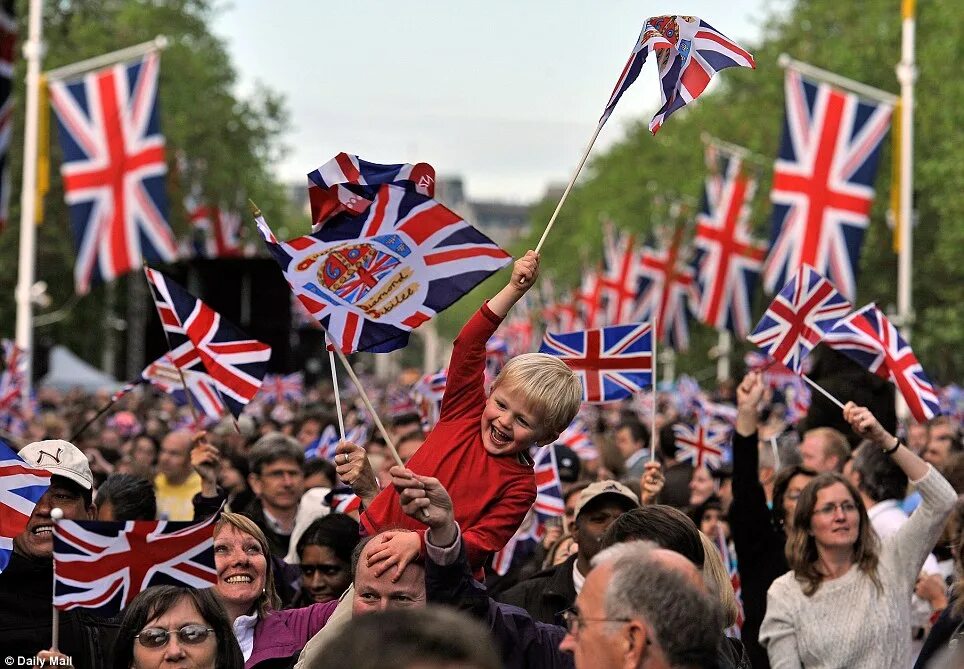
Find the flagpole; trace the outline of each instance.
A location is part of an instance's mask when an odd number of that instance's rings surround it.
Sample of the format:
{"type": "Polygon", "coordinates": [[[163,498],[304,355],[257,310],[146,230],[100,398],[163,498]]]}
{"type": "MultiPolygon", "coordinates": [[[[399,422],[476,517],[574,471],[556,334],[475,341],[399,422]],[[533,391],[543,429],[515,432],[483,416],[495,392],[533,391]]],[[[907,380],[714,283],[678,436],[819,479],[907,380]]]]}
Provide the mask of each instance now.
{"type": "Polygon", "coordinates": [[[806,383],[819,392],[842,410],[845,408],[843,403],[836,398],[805,374],[800,375],[806,383]]]}
{"type": "Polygon", "coordinates": [[[345,439],[345,428],[340,395],[340,391],[337,376],[335,357],[332,347],[328,348],[329,363],[331,368],[331,372],[338,423],[340,438],[343,442],[345,439]]]}
{"type": "MultiPolygon", "coordinates": [[[[56,595],[56,586],[57,582],[55,564],[56,560],[54,560],[54,567],[52,570],[52,627],[51,650],[55,652],[59,652],[59,611],[54,602],[56,595]]],[[[51,509],[50,515],[55,528],[55,530],[64,514],[61,508],[57,507],[51,509]]]]}
{"type": "Polygon", "coordinates": [[[158,35],[152,40],[111,52],[73,63],[48,71],[46,75],[48,81],[56,81],[83,74],[99,68],[117,63],[135,59],[148,53],[165,49],[171,44],[165,35],[158,35]]]}
{"type": "Polygon", "coordinates": [[[600,123],[596,128],[573,174],[560,199],[535,249],[538,254],[573,186],[584,165],[595,142],[604,124],[600,123]]]}
{"type": "Polygon", "coordinates": [[[654,462],[656,458],[656,453],[658,445],[658,434],[656,429],[657,399],[658,401],[657,384],[657,330],[654,319],[652,330],[652,380],[653,394],[651,410],[651,447],[650,462],[654,462]]]}
{"type": "Polygon", "coordinates": [[[22,185],[18,271],[18,282],[16,290],[17,316],[16,321],[16,344],[25,351],[25,370],[22,395],[24,401],[29,400],[32,383],[33,332],[31,291],[35,277],[35,257],[36,235],[35,219],[39,122],[39,100],[41,77],[42,41],[42,0],[30,0],[28,41],[24,44],[23,52],[27,65],[27,85],[22,185]]]}
{"type": "Polygon", "coordinates": [[[845,89],[860,96],[895,106],[899,99],[898,96],[886,91],[820,68],[816,67],[805,62],[796,60],[784,53],[778,57],[778,64],[781,68],[793,70],[812,79],[845,89]]]}
{"type": "Polygon", "coordinates": [[[112,395],[107,404],[97,411],[97,413],[82,426],[68,439],[72,443],[92,424],[96,421],[118,401],[125,395],[139,385],[139,383],[131,383],[126,385],[112,395]]]}
{"type": "Polygon", "coordinates": [[[912,268],[913,258],[912,237],[913,187],[913,147],[914,87],[917,76],[915,60],[915,0],[902,0],[902,47],[901,60],[896,69],[896,75],[901,87],[900,106],[900,208],[898,221],[900,248],[898,259],[898,311],[902,335],[907,342],[911,342],[911,328],[914,318],[912,302],[912,268]]]}

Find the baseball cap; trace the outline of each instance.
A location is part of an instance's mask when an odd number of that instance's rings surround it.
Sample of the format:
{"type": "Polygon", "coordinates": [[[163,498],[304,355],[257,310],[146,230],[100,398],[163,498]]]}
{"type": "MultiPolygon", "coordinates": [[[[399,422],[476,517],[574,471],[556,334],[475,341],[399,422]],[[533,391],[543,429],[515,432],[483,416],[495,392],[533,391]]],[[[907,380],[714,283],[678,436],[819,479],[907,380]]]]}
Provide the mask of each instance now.
{"type": "Polygon", "coordinates": [[[581,464],[577,455],[572,449],[561,443],[555,443],[553,446],[555,456],[560,480],[563,483],[575,483],[579,478],[581,464]]]}
{"type": "Polygon", "coordinates": [[[578,517],[584,507],[591,501],[604,495],[611,496],[622,502],[630,501],[632,507],[639,507],[639,500],[636,494],[626,486],[614,480],[606,480],[593,483],[584,489],[580,495],[575,506],[575,517],[578,517]]]}
{"type": "Polygon", "coordinates": [[[31,465],[47,470],[52,474],[67,478],[77,483],[87,490],[93,490],[93,477],[87,457],[74,445],[64,440],[50,439],[31,443],[21,449],[18,455],[31,465]]]}

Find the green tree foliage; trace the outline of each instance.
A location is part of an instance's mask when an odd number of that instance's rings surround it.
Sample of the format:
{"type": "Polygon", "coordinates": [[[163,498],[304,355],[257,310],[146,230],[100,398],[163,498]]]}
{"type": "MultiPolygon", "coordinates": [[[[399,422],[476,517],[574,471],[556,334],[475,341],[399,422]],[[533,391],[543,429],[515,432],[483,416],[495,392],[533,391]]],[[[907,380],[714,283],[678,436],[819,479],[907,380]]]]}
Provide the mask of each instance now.
{"type": "MultiPolygon", "coordinates": [[[[893,69],[900,56],[900,2],[841,2],[834,0],[800,0],[788,10],[765,17],[761,44],[747,45],[756,57],[757,70],[729,69],[717,77],[716,87],[687,109],[674,115],[654,138],[647,129],[647,114],[610,151],[594,153],[588,168],[565,205],[543,249],[543,270],[558,288],[578,284],[582,268],[592,267],[601,256],[601,218],[610,217],[618,226],[645,236],[659,223],[666,223],[666,200],[680,196],[699,197],[704,176],[702,134],[706,132],[771,158],[777,154],[784,112],[783,71],[776,64],[781,53],[892,92],[900,92],[893,69]]],[[[964,80],[959,73],[964,16],[955,0],[935,0],[918,4],[917,45],[918,80],[915,125],[915,187],[919,224],[914,233],[914,349],[931,375],[941,382],[960,381],[964,368],[964,265],[960,256],[964,243],[964,163],[953,147],[964,127],[964,80]]],[[[896,303],[897,265],[886,220],[890,194],[891,147],[886,139],[877,182],[877,194],[860,261],[857,306],[874,300],[885,310],[896,303]]],[[[678,371],[703,371],[712,365],[706,353],[716,342],[716,333],[694,321],[691,350],[678,358],[678,371]]],[[[760,181],[751,223],[759,238],[769,238],[771,167],[769,160],[760,169],[760,181]]],[[[549,201],[534,209],[532,235],[520,248],[535,245],[555,204],[549,201]]],[[[657,94],[637,85],[621,102],[623,106],[657,94]]],[[[494,290],[496,279],[465,301],[476,307],[481,296],[494,290]]],[[[758,319],[768,300],[758,293],[753,314],[758,319]]]]}
{"type": "MultiPolygon", "coordinates": [[[[194,183],[214,202],[246,211],[245,199],[251,197],[268,211],[283,212],[288,205],[283,187],[275,181],[271,170],[283,150],[278,138],[288,125],[282,97],[264,87],[249,99],[239,98],[234,90],[236,78],[225,44],[208,29],[217,5],[211,0],[60,0],[44,3],[43,37],[46,49],[42,68],[50,69],[166,35],[172,43],[161,55],[159,94],[162,131],[166,137],[170,218],[178,239],[188,226],[182,198],[194,183]]],[[[74,253],[59,171],[61,160],[55,121],[51,118],[51,186],[37,240],[37,279],[47,282],[54,307],[68,305],[69,315],[58,323],[37,329],[35,337],[67,345],[88,360],[98,361],[103,338],[105,287],[101,285],[79,300],[73,297],[74,253]]],[[[9,228],[0,239],[0,335],[12,335],[15,318],[14,287],[16,283],[22,163],[25,62],[17,62],[15,132],[11,146],[13,194],[9,228]]],[[[116,289],[120,314],[124,314],[127,281],[144,281],[138,272],[120,280],[116,289]]],[[[18,2],[22,42],[27,39],[26,2],[18,2]]],[[[283,228],[287,220],[273,220],[277,228],[283,228]]],[[[246,224],[246,235],[251,236],[251,226],[246,224]]]]}

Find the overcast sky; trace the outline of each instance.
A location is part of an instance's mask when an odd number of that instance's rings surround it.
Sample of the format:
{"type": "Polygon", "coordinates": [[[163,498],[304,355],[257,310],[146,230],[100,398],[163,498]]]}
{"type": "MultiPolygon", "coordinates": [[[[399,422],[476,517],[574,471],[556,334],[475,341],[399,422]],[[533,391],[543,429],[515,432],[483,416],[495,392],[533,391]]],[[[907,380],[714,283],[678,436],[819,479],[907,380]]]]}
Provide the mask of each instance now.
{"type": "MultiPolygon", "coordinates": [[[[240,80],[240,94],[249,95],[262,83],[285,95],[293,127],[284,142],[292,149],[276,171],[284,181],[302,182],[305,174],[342,150],[379,163],[429,161],[440,175],[462,175],[470,197],[526,201],[540,197],[549,182],[566,182],[586,144],[647,16],[678,11],[693,13],[745,47],[757,41],[766,0],[690,0],[686,2],[531,0],[421,0],[397,1],[237,0],[216,19],[214,31],[226,40],[240,80]]],[[[619,138],[627,121],[650,115],[660,106],[654,62],[647,62],[644,74],[624,96],[597,142],[598,151],[619,138]]]]}

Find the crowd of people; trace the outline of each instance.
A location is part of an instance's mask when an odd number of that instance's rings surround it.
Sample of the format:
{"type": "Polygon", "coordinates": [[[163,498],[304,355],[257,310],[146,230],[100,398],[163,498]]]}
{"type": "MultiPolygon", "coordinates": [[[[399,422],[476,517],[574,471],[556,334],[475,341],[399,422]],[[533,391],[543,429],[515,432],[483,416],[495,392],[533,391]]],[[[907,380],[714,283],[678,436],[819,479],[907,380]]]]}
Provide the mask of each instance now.
{"type": "MultiPolygon", "coordinates": [[[[759,371],[718,392],[737,407],[726,460],[721,467],[694,466],[680,457],[672,426],[683,419],[669,395],[656,398],[658,439],[630,405],[606,408],[590,420],[597,454],[577,453],[556,441],[581,409],[579,377],[555,357],[527,353],[511,359],[485,388],[485,344],[538,275],[538,256],[531,252],[516,262],[509,284],[477,311],[456,339],[437,423],[426,432],[418,413],[393,410],[387,392],[382,407],[399,460],[380,436],[338,443],[329,457],[312,457],[325,430],[336,423],[329,388],[309,388],[302,403],[261,403],[239,417],[200,431],[174,397],[147,393],[129,393],[106,415],[75,435],[109,398],[41,390],[18,455],[51,474],[50,487],[38,502],[0,577],[0,647],[3,655],[53,663],[68,656],[74,667],[456,667],[497,667],[793,668],[942,669],[964,666],[964,501],[964,445],[956,419],[947,416],[888,430],[869,409],[848,402],[839,418],[848,432],[822,426],[799,433],[788,424],[759,371]],[[58,614],[58,647],[52,648],[53,508],[70,520],[214,520],[213,550],[217,581],[209,590],[166,584],[145,589],[117,616],[105,619],[75,608],[58,614]],[[540,448],[553,448],[564,513],[543,523],[531,510],[538,497],[532,457],[540,448]]],[[[348,402],[348,427],[366,418],[348,402]]]]}

